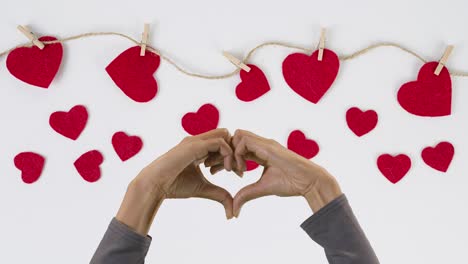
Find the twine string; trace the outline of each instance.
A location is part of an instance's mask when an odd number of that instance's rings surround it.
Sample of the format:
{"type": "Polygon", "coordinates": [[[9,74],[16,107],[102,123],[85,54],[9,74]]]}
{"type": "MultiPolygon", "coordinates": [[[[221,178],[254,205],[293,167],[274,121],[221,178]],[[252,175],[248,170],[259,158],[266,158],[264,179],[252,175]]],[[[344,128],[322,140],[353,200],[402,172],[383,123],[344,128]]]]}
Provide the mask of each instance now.
{"type": "MultiPolygon", "coordinates": [[[[390,42],[377,42],[347,55],[340,55],[338,56],[340,60],[345,61],[351,60],[359,57],[380,47],[391,47],[396,48],[415,57],[424,63],[428,62],[422,56],[398,43],[390,42]]],[[[236,75],[241,69],[236,69],[228,73],[219,75],[212,75],[195,73],[185,69],[168,57],[163,54],[158,50],[148,45],[146,49],[159,55],[161,59],[172,65],[175,69],[184,74],[192,77],[204,79],[225,79],[236,75]]],[[[64,43],[69,41],[96,36],[118,36],[126,39],[132,42],[136,45],[140,45],[140,42],[127,35],[116,32],[90,32],[51,41],[43,41],[44,44],[64,43]]],[[[282,47],[301,51],[309,54],[313,52],[312,50],[298,46],[279,42],[267,42],[260,44],[250,50],[242,61],[244,64],[251,59],[255,52],[266,47],[282,47]]],[[[4,56],[16,48],[33,46],[32,42],[26,43],[4,51],[0,53],[0,57],[4,56]]],[[[468,77],[468,72],[454,70],[450,70],[450,74],[453,76],[462,77],[468,77]]]]}

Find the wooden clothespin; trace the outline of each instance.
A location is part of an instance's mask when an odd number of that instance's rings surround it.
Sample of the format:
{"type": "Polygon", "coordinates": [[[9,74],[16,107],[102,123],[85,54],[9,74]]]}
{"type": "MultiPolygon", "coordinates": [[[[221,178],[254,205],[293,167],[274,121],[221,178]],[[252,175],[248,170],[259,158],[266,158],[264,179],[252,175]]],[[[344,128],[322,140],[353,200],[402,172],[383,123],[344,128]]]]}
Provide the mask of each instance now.
{"type": "Polygon", "coordinates": [[[434,74],[438,76],[442,70],[446,63],[454,47],[452,46],[454,45],[448,45],[442,57],[439,61],[439,63],[435,70],[434,74]]]}
{"type": "Polygon", "coordinates": [[[318,61],[322,61],[323,57],[324,50],[325,46],[325,36],[326,30],[325,28],[321,28],[321,31],[319,45],[318,50],[319,48],[318,57],[318,61]]]}
{"type": "Polygon", "coordinates": [[[19,31],[23,33],[32,43],[40,49],[44,49],[45,45],[40,41],[37,38],[28,28],[29,27],[19,25],[18,27],[17,27],[19,31]]]}
{"type": "Polygon", "coordinates": [[[146,23],[144,25],[144,33],[143,31],[142,36],[141,47],[140,56],[145,56],[145,52],[149,36],[149,29],[150,25],[146,23]]]}
{"type": "Polygon", "coordinates": [[[223,55],[228,59],[235,65],[240,68],[248,72],[250,72],[251,68],[235,57],[227,52],[223,52],[223,55]]]}

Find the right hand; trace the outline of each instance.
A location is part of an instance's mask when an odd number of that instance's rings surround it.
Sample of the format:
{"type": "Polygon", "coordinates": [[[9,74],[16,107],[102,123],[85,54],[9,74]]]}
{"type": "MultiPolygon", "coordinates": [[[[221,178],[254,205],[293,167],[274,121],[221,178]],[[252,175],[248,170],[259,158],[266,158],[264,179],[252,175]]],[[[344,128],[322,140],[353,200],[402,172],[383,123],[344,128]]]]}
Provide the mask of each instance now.
{"type": "Polygon", "coordinates": [[[301,196],[305,197],[314,213],[340,195],[341,191],[339,186],[334,177],[328,173],[325,169],[305,158],[286,148],[274,140],[261,137],[251,132],[237,129],[231,141],[234,150],[235,164],[233,169],[242,172],[246,170],[245,160],[253,160],[264,167],[261,178],[257,182],[247,186],[242,189],[235,195],[234,199],[233,210],[234,216],[238,217],[242,206],[249,201],[261,197],[271,195],[275,195],[284,197],[289,196],[301,196]]]}

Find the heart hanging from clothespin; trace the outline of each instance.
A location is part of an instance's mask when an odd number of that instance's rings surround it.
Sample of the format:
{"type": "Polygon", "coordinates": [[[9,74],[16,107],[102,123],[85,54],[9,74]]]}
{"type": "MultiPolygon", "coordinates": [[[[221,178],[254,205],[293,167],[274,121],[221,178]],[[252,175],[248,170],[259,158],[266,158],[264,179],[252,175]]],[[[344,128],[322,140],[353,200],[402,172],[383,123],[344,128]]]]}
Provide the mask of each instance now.
{"type": "Polygon", "coordinates": [[[144,32],[142,34],[141,48],[140,52],[140,56],[145,56],[145,53],[148,41],[149,35],[149,30],[150,25],[147,23],[145,23],[144,26],[144,32]]]}
{"type": "Polygon", "coordinates": [[[270,87],[267,79],[265,75],[261,69],[255,65],[251,64],[245,64],[227,52],[223,52],[223,55],[231,61],[235,65],[240,68],[240,75],[241,81],[236,87],[236,95],[238,99],[245,102],[249,102],[254,100],[260,97],[269,91],[270,87]]]}
{"type": "Polygon", "coordinates": [[[310,55],[302,53],[294,53],[287,56],[283,62],[282,69],[284,78],[290,88],[299,95],[305,99],[313,103],[318,103],[325,94],[330,88],[337,76],[339,70],[340,62],[339,57],[331,50],[325,48],[325,29],[322,27],[318,49],[316,50],[310,55]]]}
{"type": "Polygon", "coordinates": [[[421,68],[415,81],[407,82],[400,87],[397,98],[401,106],[408,112],[417,116],[434,117],[447,116],[451,114],[452,90],[451,76],[445,64],[454,46],[448,46],[439,62],[435,61],[425,63],[421,68]]]}
{"type": "Polygon", "coordinates": [[[63,55],[63,48],[61,42],[51,43],[45,45],[44,42],[58,41],[55,37],[49,36],[43,36],[38,39],[26,26],[18,26],[18,29],[34,44],[31,47],[27,46],[16,48],[9,53],[7,58],[6,65],[10,73],[18,79],[26,83],[43,88],[48,88],[58,72],[60,67],[63,55]]]}

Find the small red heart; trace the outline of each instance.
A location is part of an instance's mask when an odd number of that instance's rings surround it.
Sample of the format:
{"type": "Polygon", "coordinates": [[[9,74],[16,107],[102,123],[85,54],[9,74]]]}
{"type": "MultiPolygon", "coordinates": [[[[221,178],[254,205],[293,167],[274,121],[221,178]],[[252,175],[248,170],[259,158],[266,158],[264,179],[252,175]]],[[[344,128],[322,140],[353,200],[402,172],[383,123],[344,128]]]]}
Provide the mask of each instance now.
{"type": "Polygon", "coordinates": [[[454,154],[454,148],[452,144],[448,142],[440,142],[434,147],[428,147],[424,148],[421,154],[422,158],[427,165],[439,171],[443,172],[447,171],[453,158],[454,154]]]}
{"type": "Polygon", "coordinates": [[[319,151],[319,147],[318,145],[314,140],[308,139],[305,137],[304,133],[299,130],[295,130],[290,133],[290,134],[287,141],[287,147],[291,150],[304,157],[308,159],[310,159],[317,155],[319,151]]]}
{"type": "Polygon", "coordinates": [[[249,102],[254,100],[258,98],[269,91],[270,89],[269,83],[262,70],[256,66],[251,64],[248,64],[251,70],[248,72],[244,70],[241,70],[240,73],[241,82],[237,85],[236,90],[236,97],[242,101],[249,102]]]}
{"type": "Polygon", "coordinates": [[[76,169],[83,179],[89,182],[93,182],[98,181],[101,176],[100,166],[104,159],[102,155],[99,151],[95,150],[91,150],[81,155],[74,163],[76,169]]]}
{"type": "Polygon", "coordinates": [[[16,168],[17,168],[22,172],[21,175],[23,182],[29,184],[33,183],[38,180],[42,172],[45,162],[45,158],[39,154],[31,152],[23,152],[16,155],[14,159],[14,163],[16,168]]]}
{"type": "Polygon", "coordinates": [[[112,138],[112,144],[115,150],[119,157],[122,161],[125,161],[129,159],[135,155],[142,149],[143,143],[140,137],[136,136],[129,136],[124,132],[120,131],[115,133],[112,138]]]}
{"type": "Polygon", "coordinates": [[[147,50],[144,56],[140,56],[141,46],[136,46],[128,49],[123,52],[117,57],[106,67],[106,71],[115,83],[128,97],[137,102],[148,102],[156,96],[158,89],[157,82],[153,75],[159,66],[160,62],[160,57],[156,54],[147,50]]]}
{"type": "Polygon", "coordinates": [[[190,112],[184,115],[182,119],[182,125],[186,132],[192,135],[197,135],[217,128],[219,119],[219,114],[218,110],[214,105],[210,104],[205,104],[199,108],[197,112],[190,112]]]}
{"type": "Polygon", "coordinates": [[[70,109],[68,112],[60,111],[55,112],[50,115],[49,122],[50,126],[58,133],[64,136],[73,140],[76,140],[85,128],[88,118],[88,113],[85,107],[81,105],[77,105],[70,109]]]}
{"type": "Polygon", "coordinates": [[[438,62],[430,62],[423,65],[418,74],[417,80],[403,84],[398,92],[398,101],[403,108],[410,113],[420,116],[436,117],[437,116],[446,116],[451,114],[451,105],[452,91],[450,74],[446,67],[444,67],[438,76],[433,73],[438,65],[438,62]]]}
{"type": "Polygon", "coordinates": [[[395,184],[401,180],[406,174],[409,170],[411,166],[411,160],[408,156],[404,154],[400,154],[395,156],[388,154],[383,154],[378,157],[377,164],[379,169],[384,176],[391,182],[395,184]]]}
{"type": "Polygon", "coordinates": [[[351,107],[353,108],[348,109],[346,113],[346,120],[349,128],[359,137],[366,134],[372,130],[376,127],[378,121],[378,117],[377,113],[373,110],[362,111],[362,110],[356,107],[351,107]]]}
{"type": "MultiPolygon", "coordinates": [[[[20,80],[26,83],[43,88],[48,88],[58,71],[62,60],[63,52],[63,48],[61,43],[56,43],[52,44],[46,44],[42,50],[35,46],[29,47],[20,47],[13,50],[8,55],[6,63],[7,68],[11,74],[20,80]]],[[[51,41],[58,40],[54,37],[48,36],[44,36],[39,38],[40,41],[51,41]]]]}
{"type": "Polygon", "coordinates": [[[340,61],[337,55],[332,50],[324,49],[322,62],[318,60],[318,49],[309,56],[305,54],[299,53],[290,54],[283,62],[282,67],[284,78],[288,85],[298,94],[307,100],[313,103],[317,103],[332,85],[338,73],[340,61]]]}
{"type": "Polygon", "coordinates": [[[256,170],[255,169],[260,165],[254,161],[250,160],[246,160],[246,171],[256,170]]]}

